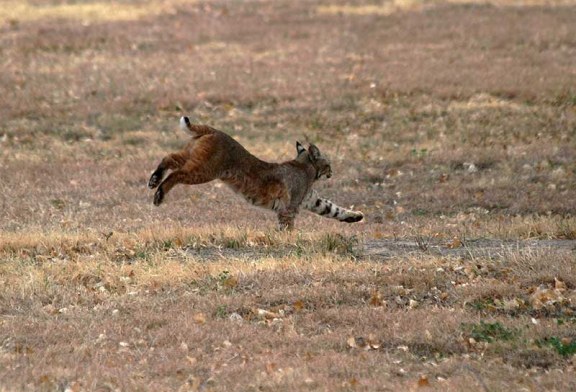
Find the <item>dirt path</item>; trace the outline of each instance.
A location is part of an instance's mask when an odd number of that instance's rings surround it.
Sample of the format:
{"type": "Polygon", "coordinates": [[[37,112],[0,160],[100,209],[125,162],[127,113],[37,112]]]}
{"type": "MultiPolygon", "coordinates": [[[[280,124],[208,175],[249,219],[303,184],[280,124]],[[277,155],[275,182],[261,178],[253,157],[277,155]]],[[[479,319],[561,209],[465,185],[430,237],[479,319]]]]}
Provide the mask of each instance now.
{"type": "Polygon", "coordinates": [[[500,258],[512,252],[525,251],[576,252],[576,240],[512,240],[508,241],[489,239],[470,240],[463,242],[447,242],[419,240],[400,240],[383,239],[367,241],[362,251],[362,257],[374,260],[425,254],[444,256],[469,258],[476,257],[500,258]]]}

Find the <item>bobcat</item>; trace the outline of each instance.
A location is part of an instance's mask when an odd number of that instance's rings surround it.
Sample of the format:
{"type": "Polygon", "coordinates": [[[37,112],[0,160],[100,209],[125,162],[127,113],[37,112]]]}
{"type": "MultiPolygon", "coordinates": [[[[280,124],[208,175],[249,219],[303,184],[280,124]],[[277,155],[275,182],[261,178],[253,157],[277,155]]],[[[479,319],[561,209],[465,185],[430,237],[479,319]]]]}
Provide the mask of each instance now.
{"type": "Polygon", "coordinates": [[[277,213],[280,229],[293,229],[294,220],[301,206],[315,213],[345,222],[357,222],[363,219],[363,213],[342,208],[325,199],[319,197],[311,188],[314,182],[322,177],[330,178],[332,174],[330,163],[312,143],[307,150],[297,141],[297,159],[279,163],[271,163],[260,160],[227,134],[208,126],[191,124],[189,117],[182,117],[179,124],[182,129],[192,134],[192,139],[183,150],[165,156],[151,176],[148,185],[152,189],[158,187],[154,197],[154,205],[158,206],[162,203],[166,194],[177,184],[199,184],[219,179],[253,205],[273,210],[277,213]],[[173,171],[163,180],[166,170],[173,171]]]}

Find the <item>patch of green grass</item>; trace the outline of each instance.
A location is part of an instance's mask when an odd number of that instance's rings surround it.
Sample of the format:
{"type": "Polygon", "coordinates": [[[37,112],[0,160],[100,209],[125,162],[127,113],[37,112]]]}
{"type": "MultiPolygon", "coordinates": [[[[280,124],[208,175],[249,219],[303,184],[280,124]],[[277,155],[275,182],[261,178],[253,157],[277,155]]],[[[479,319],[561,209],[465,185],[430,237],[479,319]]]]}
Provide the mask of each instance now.
{"type": "Polygon", "coordinates": [[[162,241],[162,248],[163,250],[167,250],[171,249],[175,247],[175,243],[171,240],[170,239],[162,241]]]}
{"type": "Polygon", "coordinates": [[[93,137],[92,133],[84,130],[75,128],[73,127],[69,127],[62,131],[61,136],[65,141],[70,142],[77,142],[86,139],[90,139],[93,137]]]}
{"type": "Polygon", "coordinates": [[[477,341],[482,341],[491,343],[497,340],[504,341],[512,340],[514,338],[518,335],[518,331],[504,327],[500,322],[488,323],[482,321],[478,324],[468,324],[466,323],[462,324],[462,328],[469,336],[477,341]]]}
{"type": "Polygon", "coordinates": [[[552,104],[556,106],[572,106],[576,105],[576,90],[575,92],[572,88],[571,88],[564,89],[557,94],[551,101],[552,104]]]}
{"type": "Polygon", "coordinates": [[[214,313],[215,318],[223,319],[227,318],[228,314],[228,310],[226,306],[224,305],[219,305],[216,309],[214,313]]]}
{"type": "Polygon", "coordinates": [[[51,199],[50,202],[51,205],[55,208],[59,210],[63,210],[66,205],[66,203],[64,200],[60,199],[51,199]]]}
{"type": "Polygon", "coordinates": [[[231,236],[223,234],[221,236],[211,235],[209,239],[211,244],[229,249],[240,249],[246,247],[248,242],[248,237],[247,233],[242,233],[237,236],[231,236]]]}
{"type": "Polygon", "coordinates": [[[564,317],[562,318],[558,318],[556,321],[558,326],[559,325],[563,325],[568,323],[575,324],[576,324],[576,317],[564,317]]]}
{"type": "Polygon", "coordinates": [[[419,208],[416,209],[412,211],[412,213],[415,216],[425,216],[429,214],[429,212],[427,210],[419,208]]]}
{"type": "Polygon", "coordinates": [[[133,146],[141,146],[145,144],[146,143],[146,139],[139,137],[128,137],[123,139],[123,143],[126,145],[133,146]]]}
{"type": "Polygon", "coordinates": [[[416,158],[420,159],[426,157],[428,154],[428,149],[424,148],[420,149],[413,148],[411,151],[411,155],[416,158]]]}
{"type": "Polygon", "coordinates": [[[475,300],[468,303],[468,305],[476,310],[481,312],[484,311],[493,311],[497,308],[495,303],[493,299],[491,298],[480,298],[475,300]]]}
{"type": "Polygon", "coordinates": [[[538,341],[538,345],[543,346],[549,346],[553,348],[557,353],[564,357],[572,356],[576,354],[576,339],[566,339],[568,340],[561,339],[555,336],[551,337],[545,338],[538,341]]]}

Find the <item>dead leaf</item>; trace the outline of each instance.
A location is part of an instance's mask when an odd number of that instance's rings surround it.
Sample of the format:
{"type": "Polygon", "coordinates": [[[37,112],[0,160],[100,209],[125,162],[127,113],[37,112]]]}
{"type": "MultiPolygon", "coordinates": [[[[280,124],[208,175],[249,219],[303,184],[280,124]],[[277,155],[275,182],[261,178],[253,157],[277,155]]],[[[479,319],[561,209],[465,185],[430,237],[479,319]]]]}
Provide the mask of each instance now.
{"type": "Polygon", "coordinates": [[[378,307],[383,305],[383,302],[380,293],[376,290],[374,290],[371,295],[370,301],[370,305],[378,307]]]}
{"type": "Polygon", "coordinates": [[[562,292],[566,290],[567,288],[567,286],[565,282],[563,282],[556,278],[554,278],[555,284],[555,289],[562,292]]]}
{"type": "Polygon", "coordinates": [[[267,363],[266,366],[266,372],[270,374],[275,372],[277,369],[278,368],[276,363],[267,363]]]}
{"type": "Polygon", "coordinates": [[[354,337],[350,337],[347,339],[347,343],[350,348],[356,348],[358,347],[356,343],[356,339],[354,337]]]}
{"type": "Polygon", "coordinates": [[[236,277],[232,276],[229,277],[222,282],[223,286],[228,288],[232,289],[238,286],[238,280],[236,277]]]}
{"type": "Polygon", "coordinates": [[[367,340],[369,348],[372,349],[376,350],[376,349],[380,348],[381,344],[373,334],[371,334],[368,336],[368,340],[367,340]]]}
{"type": "Polygon", "coordinates": [[[79,382],[75,381],[71,383],[70,383],[65,390],[65,391],[74,392],[79,392],[83,389],[81,389],[81,385],[79,382]]]}
{"type": "Polygon", "coordinates": [[[446,246],[450,249],[453,249],[461,247],[463,245],[460,239],[456,238],[455,238],[446,246]]]}
{"type": "Polygon", "coordinates": [[[257,309],[255,313],[260,319],[272,320],[277,318],[281,318],[281,315],[268,311],[264,309],[257,309]]]}
{"type": "Polygon", "coordinates": [[[375,337],[374,335],[370,334],[368,338],[360,337],[349,337],[347,340],[347,345],[351,348],[360,348],[366,350],[378,349],[381,345],[379,341],[375,337]]]}
{"type": "Polygon", "coordinates": [[[421,375],[417,383],[418,387],[429,387],[430,385],[428,377],[425,375],[421,375]]]}
{"type": "Polygon", "coordinates": [[[302,300],[298,300],[293,303],[294,310],[297,312],[299,312],[303,310],[305,306],[304,302],[302,300]]]}
{"type": "Polygon", "coordinates": [[[43,307],[43,309],[44,311],[50,314],[57,314],[59,312],[52,304],[48,304],[43,307]]]}
{"type": "Polygon", "coordinates": [[[538,287],[530,297],[531,303],[533,308],[537,310],[547,307],[553,306],[557,303],[562,302],[564,298],[561,293],[561,290],[553,290],[548,288],[542,287],[538,287]]]}
{"type": "Polygon", "coordinates": [[[204,313],[198,313],[193,316],[193,319],[196,324],[202,325],[206,323],[206,317],[204,313]]]}

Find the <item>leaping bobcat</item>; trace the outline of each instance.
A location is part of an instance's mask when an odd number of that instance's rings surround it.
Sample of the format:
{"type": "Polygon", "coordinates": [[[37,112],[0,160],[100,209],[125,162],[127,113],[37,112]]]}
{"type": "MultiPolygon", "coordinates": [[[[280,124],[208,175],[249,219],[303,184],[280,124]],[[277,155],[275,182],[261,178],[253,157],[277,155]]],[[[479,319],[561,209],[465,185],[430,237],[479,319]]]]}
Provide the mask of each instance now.
{"type": "Polygon", "coordinates": [[[148,185],[152,189],[158,187],[153,198],[156,206],[162,203],[166,194],[177,184],[199,184],[219,179],[254,205],[276,211],[280,229],[292,229],[301,205],[305,208],[320,215],[336,219],[343,222],[357,222],[363,220],[363,213],[338,206],[326,199],[320,198],[312,188],[313,183],[321,177],[331,178],[332,173],[330,163],[312,143],[307,150],[297,141],[297,159],[279,163],[271,163],[263,161],[251,154],[240,144],[227,134],[208,126],[191,124],[189,117],[181,117],[179,127],[192,134],[193,139],[181,151],[166,155],[151,176],[148,185]],[[163,180],[166,170],[173,171],[163,180]]]}

